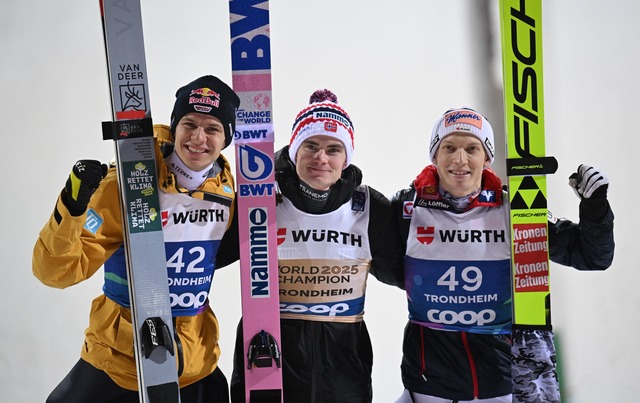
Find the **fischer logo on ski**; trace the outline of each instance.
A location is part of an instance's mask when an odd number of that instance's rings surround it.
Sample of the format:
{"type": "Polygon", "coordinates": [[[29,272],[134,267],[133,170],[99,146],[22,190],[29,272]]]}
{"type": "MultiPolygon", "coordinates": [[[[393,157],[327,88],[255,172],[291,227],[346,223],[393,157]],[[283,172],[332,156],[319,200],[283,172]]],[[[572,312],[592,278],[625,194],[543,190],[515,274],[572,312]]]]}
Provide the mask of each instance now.
{"type": "Polygon", "coordinates": [[[276,208],[275,201],[274,138],[272,116],[271,89],[271,72],[268,1],[256,0],[229,0],[232,71],[233,87],[242,101],[236,115],[237,125],[234,134],[238,191],[238,217],[240,241],[240,259],[243,329],[243,340],[245,352],[245,394],[248,402],[283,402],[280,347],[280,330],[276,208]]]}
{"type": "Polygon", "coordinates": [[[556,172],[557,164],[555,158],[545,156],[542,60],[542,23],[541,0],[500,0],[505,112],[505,126],[507,142],[507,171],[509,190],[511,223],[513,294],[513,328],[551,329],[547,211],[546,175],[556,172]]]}
{"type": "MultiPolygon", "coordinates": [[[[148,96],[148,89],[140,4],[140,0],[101,0],[100,4],[107,61],[113,117],[116,121],[103,123],[103,138],[114,140],[123,219],[123,231],[131,312],[134,337],[133,341],[138,377],[138,387],[141,402],[180,402],[178,375],[175,353],[167,270],[157,270],[166,267],[165,249],[158,190],[154,139],[148,96]]],[[[181,351],[178,344],[178,357],[181,366],[181,351]]]]}

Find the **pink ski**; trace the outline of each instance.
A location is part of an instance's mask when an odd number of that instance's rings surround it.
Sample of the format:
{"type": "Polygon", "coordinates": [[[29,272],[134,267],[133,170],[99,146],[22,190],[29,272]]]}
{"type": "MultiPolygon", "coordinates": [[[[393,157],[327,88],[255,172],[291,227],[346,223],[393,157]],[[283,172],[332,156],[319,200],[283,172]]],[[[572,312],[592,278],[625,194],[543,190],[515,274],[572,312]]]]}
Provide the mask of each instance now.
{"type": "Polygon", "coordinates": [[[245,385],[247,402],[282,402],[282,385],[280,343],[280,329],[276,213],[272,109],[271,100],[271,72],[268,1],[254,0],[229,0],[233,88],[241,99],[240,109],[237,113],[237,125],[234,137],[236,153],[236,175],[238,194],[238,218],[240,242],[240,256],[243,332],[245,352],[245,385]]]}

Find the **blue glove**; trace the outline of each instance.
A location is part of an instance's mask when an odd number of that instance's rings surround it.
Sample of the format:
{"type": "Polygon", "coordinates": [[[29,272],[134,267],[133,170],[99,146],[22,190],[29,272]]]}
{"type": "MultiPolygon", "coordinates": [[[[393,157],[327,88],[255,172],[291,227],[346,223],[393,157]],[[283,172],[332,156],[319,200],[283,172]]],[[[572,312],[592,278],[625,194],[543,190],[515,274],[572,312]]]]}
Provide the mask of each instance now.
{"type": "Polygon", "coordinates": [[[598,201],[604,201],[607,196],[607,192],[609,181],[608,177],[596,168],[582,163],[578,168],[576,173],[573,173],[569,178],[569,184],[573,189],[576,194],[581,200],[597,202],[598,201]]]}
{"type": "Polygon", "coordinates": [[[69,177],[66,182],[64,191],[62,193],[62,200],[72,216],[80,216],[85,212],[91,197],[95,192],[99,186],[101,181],[107,174],[107,165],[95,160],[81,160],[76,162],[69,177]]]}

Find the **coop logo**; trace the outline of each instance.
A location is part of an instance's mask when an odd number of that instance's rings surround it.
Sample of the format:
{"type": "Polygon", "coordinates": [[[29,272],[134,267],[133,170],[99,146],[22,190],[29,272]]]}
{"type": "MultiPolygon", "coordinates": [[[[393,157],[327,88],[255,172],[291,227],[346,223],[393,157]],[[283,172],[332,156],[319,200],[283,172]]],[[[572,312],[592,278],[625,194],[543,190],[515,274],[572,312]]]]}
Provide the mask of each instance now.
{"type": "MultiPolygon", "coordinates": [[[[266,180],[273,172],[273,160],[267,155],[252,146],[246,144],[238,146],[238,152],[239,158],[238,162],[240,175],[249,182],[258,182],[266,180]]],[[[249,184],[239,184],[239,192],[240,196],[270,196],[274,194],[274,183],[251,183],[249,184]]]]}
{"type": "Polygon", "coordinates": [[[318,304],[318,305],[291,304],[281,303],[280,306],[280,312],[285,313],[308,314],[312,314],[332,316],[336,316],[349,310],[349,305],[345,303],[339,303],[331,305],[318,304]]]}
{"type": "Polygon", "coordinates": [[[432,243],[434,239],[435,229],[435,227],[431,226],[427,227],[417,227],[417,230],[416,239],[422,244],[428,245],[432,243]]]}
{"type": "Polygon", "coordinates": [[[184,308],[199,308],[203,306],[207,301],[208,294],[206,291],[202,291],[195,295],[192,293],[182,293],[180,294],[170,293],[170,302],[172,308],[178,306],[184,308]]]}
{"type": "Polygon", "coordinates": [[[451,310],[445,310],[441,311],[436,309],[432,309],[427,312],[427,319],[433,323],[439,323],[447,325],[457,324],[482,326],[495,320],[496,318],[496,314],[494,310],[486,309],[479,311],[481,312],[467,311],[456,312],[451,310]]]}

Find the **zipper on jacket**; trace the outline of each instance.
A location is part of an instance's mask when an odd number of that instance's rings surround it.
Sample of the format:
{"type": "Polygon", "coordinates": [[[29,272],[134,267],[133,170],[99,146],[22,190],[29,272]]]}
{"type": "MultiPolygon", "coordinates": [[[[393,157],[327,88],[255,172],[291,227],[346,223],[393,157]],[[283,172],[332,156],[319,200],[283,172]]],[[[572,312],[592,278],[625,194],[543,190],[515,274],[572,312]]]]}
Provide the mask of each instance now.
{"type": "Polygon", "coordinates": [[[460,332],[462,339],[463,345],[465,349],[469,363],[471,374],[472,381],[473,385],[473,393],[474,399],[478,399],[478,384],[477,373],[474,359],[469,346],[467,338],[467,332],[460,332]]]}
{"type": "Polygon", "coordinates": [[[421,361],[421,376],[425,381],[429,381],[426,377],[426,361],[425,354],[426,354],[424,346],[424,331],[422,326],[418,325],[418,326],[420,330],[420,347],[421,355],[420,353],[421,361]]]}

